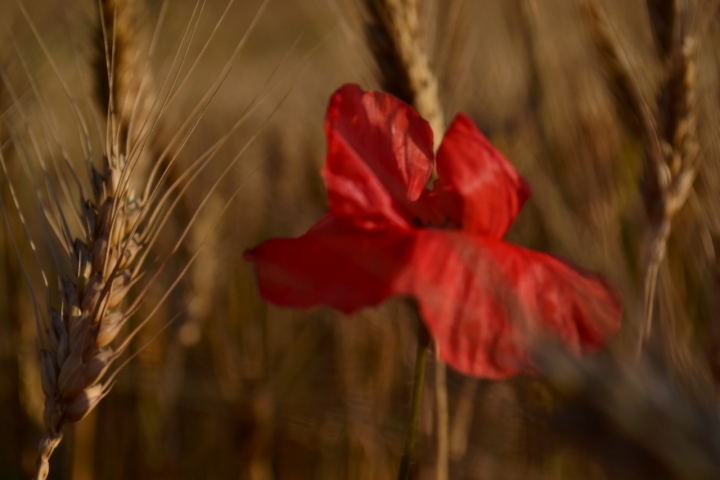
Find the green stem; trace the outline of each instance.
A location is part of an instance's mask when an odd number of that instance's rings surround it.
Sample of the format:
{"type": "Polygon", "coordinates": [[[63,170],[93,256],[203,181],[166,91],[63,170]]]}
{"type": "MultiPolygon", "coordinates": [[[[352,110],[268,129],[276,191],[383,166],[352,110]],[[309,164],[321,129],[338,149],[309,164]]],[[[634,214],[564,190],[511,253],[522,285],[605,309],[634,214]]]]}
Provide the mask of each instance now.
{"type": "Polygon", "coordinates": [[[417,347],[413,387],[411,401],[411,414],[406,438],[405,445],[398,476],[398,480],[409,480],[414,448],[416,441],[422,402],[422,395],[424,384],[426,362],[430,345],[430,337],[421,320],[418,329],[417,347]]]}

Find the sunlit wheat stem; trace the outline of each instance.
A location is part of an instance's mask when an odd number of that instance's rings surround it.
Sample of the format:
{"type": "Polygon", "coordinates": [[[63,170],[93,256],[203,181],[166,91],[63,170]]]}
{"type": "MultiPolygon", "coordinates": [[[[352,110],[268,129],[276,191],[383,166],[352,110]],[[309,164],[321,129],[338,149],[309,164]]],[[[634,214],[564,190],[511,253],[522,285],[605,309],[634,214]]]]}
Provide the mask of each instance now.
{"type": "Polygon", "coordinates": [[[652,109],[641,93],[628,62],[611,30],[606,16],[593,1],[586,2],[585,7],[592,38],[612,87],[618,96],[618,108],[624,113],[623,118],[632,119],[629,126],[644,144],[644,178],[643,193],[648,222],[645,245],[646,255],[643,278],[644,298],[644,313],[638,340],[638,356],[651,334],[658,273],[666,254],[667,244],[672,228],[672,219],[685,203],[692,189],[700,158],[697,135],[696,80],[698,42],[682,28],[679,2],[648,0],[647,4],[658,55],[665,65],[656,107],[652,109]]]}

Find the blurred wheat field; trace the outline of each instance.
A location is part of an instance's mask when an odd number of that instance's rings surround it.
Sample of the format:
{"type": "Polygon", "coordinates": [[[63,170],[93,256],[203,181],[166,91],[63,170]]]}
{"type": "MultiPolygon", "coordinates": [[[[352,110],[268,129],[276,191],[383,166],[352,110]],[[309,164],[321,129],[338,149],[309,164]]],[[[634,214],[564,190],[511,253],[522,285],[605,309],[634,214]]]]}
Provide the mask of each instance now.
{"type": "MultiPolygon", "coordinates": [[[[137,355],[120,373],[112,390],[86,418],[68,428],[51,461],[51,479],[187,478],[268,480],[303,479],[395,479],[403,442],[415,350],[414,317],[400,299],[346,318],[328,309],[301,311],[272,307],[260,299],[250,266],[241,259],[244,250],[270,237],[299,235],[324,214],[326,198],[319,172],[325,151],[322,122],[329,95],[343,83],[354,82],[366,89],[379,88],[378,69],[365,42],[363,2],[348,0],[246,0],[229,4],[225,1],[145,0],[136,27],[150,39],[159,17],[165,19],[148,67],[160,92],[178,52],[185,52],[172,101],[159,117],[152,139],[177,157],[167,174],[176,179],[229,132],[214,159],[188,187],[148,254],[160,262],[192,221],[183,245],[148,286],[146,300],[129,322],[135,326],[171,291],[128,349],[137,355]],[[241,44],[239,56],[201,114],[194,112],[241,44]],[[188,136],[173,140],[188,118],[197,122],[188,136]]],[[[624,325],[607,350],[579,364],[551,354],[541,356],[546,374],[500,382],[470,379],[448,370],[450,479],[714,478],[719,469],[717,394],[720,380],[720,261],[716,255],[720,239],[720,62],[720,25],[715,0],[688,0],[687,29],[697,37],[696,117],[701,164],[686,204],[674,217],[665,260],[659,267],[654,329],[644,357],[637,361],[634,348],[643,323],[643,259],[647,252],[647,219],[644,206],[642,141],[629,128],[595,50],[580,0],[424,0],[420,21],[447,120],[464,110],[533,186],[534,193],[509,235],[512,242],[561,256],[608,276],[624,295],[624,325]]],[[[43,263],[52,276],[53,257],[44,243],[30,167],[41,157],[62,159],[65,151],[87,189],[81,128],[63,81],[88,124],[96,164],[103,153],[105,113],[97,103],[93,71],[99,5],[92,2],[21,1],[1,0],[0,11],[0,146],[6,167],[0,188],[8,213],[1,227],[0,363],[0,479],[30,478],[43,430],[43,402],[32,299],[22,271],[26,269],[36,289],[42,290],[40,275],[8,187],[14,186],[43,263]]],[[[664,78],[644,0],[603,0],[600,4],[644,98],[653,105],[664,78]]],[[[435,478],[434,384],[428,379],[421,421],[415,478],[435,478]]]]}

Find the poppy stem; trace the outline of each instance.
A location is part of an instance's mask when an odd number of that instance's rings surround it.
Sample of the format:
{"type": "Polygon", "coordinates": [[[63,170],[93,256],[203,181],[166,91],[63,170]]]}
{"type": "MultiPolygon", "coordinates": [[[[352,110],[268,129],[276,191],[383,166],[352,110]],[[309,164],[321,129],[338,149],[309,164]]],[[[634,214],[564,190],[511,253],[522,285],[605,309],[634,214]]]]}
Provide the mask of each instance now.
{"type": "Polygon", "coordinates": [[[413,458],[413,453],[417,437],[422,401],[422,395],[424,386],[425,370],[428,353],[430,349],[430,335],[420,319],[418,331],[414,378],[411,401],[411,412],[405,444],[404,450],[399,469],[398,480],[409,480],[410,476],[410,469],[413,458]]]}

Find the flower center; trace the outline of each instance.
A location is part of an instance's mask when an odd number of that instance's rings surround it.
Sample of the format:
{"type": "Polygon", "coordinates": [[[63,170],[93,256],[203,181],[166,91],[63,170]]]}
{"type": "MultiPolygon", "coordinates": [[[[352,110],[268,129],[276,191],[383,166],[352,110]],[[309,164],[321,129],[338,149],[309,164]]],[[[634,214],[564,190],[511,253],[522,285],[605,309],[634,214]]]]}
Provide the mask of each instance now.
{"type": "Polygon", "coordinates": [[[441,223],[435,223],[431,221],[424,221],[419,217],[413,217],[412,221],[414,226],[418,228],[441,229],[461,229],[463,225],[459,224],[454,224],[450,217],[445,217],[441,223]]]}

